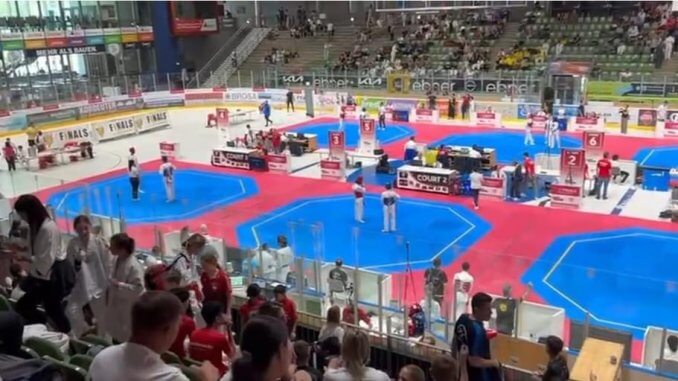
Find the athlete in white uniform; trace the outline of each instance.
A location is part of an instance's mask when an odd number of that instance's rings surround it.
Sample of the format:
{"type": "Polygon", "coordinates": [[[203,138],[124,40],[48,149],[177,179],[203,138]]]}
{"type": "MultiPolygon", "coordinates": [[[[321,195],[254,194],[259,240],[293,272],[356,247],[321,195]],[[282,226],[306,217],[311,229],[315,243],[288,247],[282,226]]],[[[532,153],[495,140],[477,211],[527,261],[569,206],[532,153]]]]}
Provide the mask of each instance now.
{"type": "Polygon", "coordinates": [[[532,135],[533,122],[531,116],[526,123],[525,132],[524,145],[535,145],[533,136],[532,135]]]}
{"type": "Polygon", "coordinates": [[[474,282],[474,277],[469,272],[470,266],[466,261],[462,265],[462,271],[455,274],[453,279],[455,290],[455,299],[456,311],[454,311],[456,315],[455,320],[462,314],[468,312],[468,306],[470,299],[471,290],[474,282]]]}
{"type": "Polygon", "coordinates": [[[400,197],[396,192],[392,190],[392,186],[390,183],[385,186],[386,190],[382,193],[381,198],[383,205],[383,228],[382,232],[396,232],[396,205],[400,197]]]}
{"type": "MultiPolygon", "coordinates": [[[[552,148],[561,148],[559,123],[548,115],[547,116],[547,123],[547,128],[549,129],[549,133],[548,146],[552,148]]],[[[561,117],[560,114],[558,118],[564,117],[564,109],[561,117]]]]}
{"type": "Polygon", "coordinates": [[[356,180],[352,187],[353,192],[355,197],[355,204],[354,215],[355,221],[361,223],[365,223],[363,218],[364,214],[364,197],[366,189],[363,185],[363,177],[359,176],[356,180]]]}
{"type": "Polygon", "coordinates": [[[162,156],[162,164],[160,167],[159,172],[163,177],[163,181],[165,188],[166,192],[167,202],[172,202],[175,198],[175,192],[174,175],[175,169],[174,165],[170,163],[167,156],[162,156]]]}
{"type": "Polygon", "coordinates": [[[344,131],[344,129],[345,113],[342,111],[340,111],[339,120],[339,131],[344,131]]]}

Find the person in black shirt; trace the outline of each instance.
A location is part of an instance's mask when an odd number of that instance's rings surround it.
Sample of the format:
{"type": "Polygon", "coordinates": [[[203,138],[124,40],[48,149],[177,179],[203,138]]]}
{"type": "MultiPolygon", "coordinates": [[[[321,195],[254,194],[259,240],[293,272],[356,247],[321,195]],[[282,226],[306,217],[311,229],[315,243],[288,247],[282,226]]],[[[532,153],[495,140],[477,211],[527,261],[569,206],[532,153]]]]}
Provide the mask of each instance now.
{"type": "Polygon", "coordinates": [[[441,262],[440,258],[435,258],[433,261],[433,267],[426,270],[425,273],[425,286],[431,288],[432,292],[432,299],[442,306],[442,303],[445,291],[445,287],[448,282],[448,279],[445,273],[441,268],[441,262]]]}
{"type": "Polygon", "coordinates": [[[499,333],[508,335],[512,335],[515,327],[515,311],[519,304],[523,301],[530,289],[531,284],[528,285],[528,288],[518,301],[512,297],[512,289],[511,285],[507,284],[503,288],[503,297],[494,299],[492,305],[496,312],[496,328],[499,333]]]}
{"type": "Polygon", "coordinates": [[[289,89],[286,95],[286,100],[287,112],[291,111],[290,110],[290,105],[293,113],[295,111],[294,108],[294,93],[290,90],[289,89]]]}
{"type": "Polygon", "coordinates": [[[464,346],[468,347],[468,357],[467,362],[468,380],[477,381],[498,381],[502,380],[501,373],[502,364],[497,360],[491,358],[490,342],[484,327],[484,322],[490,320],[492,313],[492,297],[485,293],[480,292],[475,294],[471,300],[472,314],[462,314],[455,323],[453,340],[451,346],[453,356],[457,356],[464,346]]]}
{"type": "Polygon", "coordinates": [[[564,345],[562,340],[555,336],[548,336],[545,345],[546,352],[549,357],[549,361],[543,374],[536,374],[540,376],[542,381],[565,381],[569,380],[569,371],[566,358],[562,351],[564,345]]]}
{"type": "Polygon", "coordinates": [[[582,99],[578,107],[578,116],[582,117],[586,116],[585,111],[584,101],[582,99]]]}
{"type": "Polygon", "coordinates": [[[342,267],[344,262],[340,259],[335,260],[335,268],[330,270],[328,276],[329,280],[334,281],[331,283],[339,283],[343,286],[343,290],[341,291],[337,289],[332,287],[332,284],[330,286],[330,300],[333,300],[334,293],[339,292],[343,292],[348,289],[348,276],[346,272],[342,267]]]}

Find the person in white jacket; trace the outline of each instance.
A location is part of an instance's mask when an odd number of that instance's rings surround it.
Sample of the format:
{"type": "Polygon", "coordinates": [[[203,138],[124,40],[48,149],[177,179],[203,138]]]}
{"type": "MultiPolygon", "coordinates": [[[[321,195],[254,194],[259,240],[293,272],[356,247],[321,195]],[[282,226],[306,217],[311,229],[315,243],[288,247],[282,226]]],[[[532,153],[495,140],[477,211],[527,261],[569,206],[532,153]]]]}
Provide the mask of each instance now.
{"type": "Polygon", "coordinates": [[[392,186],[389,182],[385,187],[386,191],[382,192],[381,198],[383,205],[383,228],[382,232],[396,232],[396,205],[400,197],[396,192],[392,190],[392,186]]]}
{"type": "Polygon", "coordinates": [[[68,299],[66,313],[71,323],[72,333],[79,337],[86,332],[89,328],[84,318],[83,307],[89,304],[100,332],[105,324],[104,320],[106,313],[106,290],[108,286],[108,277],[111,271],[112,258],[105,242],[91,233],[92,224],[86,215],[80,215],[74,219],[74,229],[78,235],[69,241],[66,252],[68,257],[76,264],[77,275],[75,284],[68,299]]]}
{"type": "Polygon", "coordinates": [[[131,308],[144,290],[143,277],[144,273],[141,265],[135,257],[135,241],[125,233],[119,233],[112,236],[110,240],[110,252],[116,257],[111,276],[108,291],[106,305],[105,332],[117,341],[124,342],[129,338],[131,331],[131,308]]]}

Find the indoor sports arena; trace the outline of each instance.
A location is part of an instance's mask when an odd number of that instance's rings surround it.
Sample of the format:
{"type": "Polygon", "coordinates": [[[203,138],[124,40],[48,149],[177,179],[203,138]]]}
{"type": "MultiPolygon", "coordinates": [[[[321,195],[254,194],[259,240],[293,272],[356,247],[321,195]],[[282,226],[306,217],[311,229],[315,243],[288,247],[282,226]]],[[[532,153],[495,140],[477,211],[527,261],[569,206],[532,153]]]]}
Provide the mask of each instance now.
{"type": "Polygon", "coordinates": [[[308,367],[330,381],[352,368],[325,362],[323,329],[335,323],[343,330],[342,355],[353,338],[365,336],[373,356],[359,365],[395,380],[560,380],[635,381],[678,380],[678,57],[674,53],[678,31],[678,2],[474,1],[296,1],[273,3],[258,1],[0,1],[0,138],[0,242],[1,314],[21,316],[23,333],[9,362],[38,361],[75,380],[95,379],[115,353],[143,343],[135,311],[154,311],[151,298],[174,294],[187,304],[196,332],[177,337],[173,348],[153,349],[182,379],[215,380],[202,361],[215,365],[223,379],[235,379],[258,319],[241,311],[259,302],[282,310],[296,354],[294,379],[308,367]],[[237,350],[204,357],[192,342],[208,330],[237,350]],[[211,315],[214,269],[227,285],[219,319],[211,315]],[[54,293],[55,280],[73,259],[73,287],[54,293]],[[443,379],[437,369],[447,359],[460,369],[443,379]],[[182,276],[174,287],[161,287],[154,279],[170,282],[174,273],[182,276]],[[112,258],[92,271],[91,255],[112,258]],[[553,378],[556,367],[568,377],[553,378]]]}

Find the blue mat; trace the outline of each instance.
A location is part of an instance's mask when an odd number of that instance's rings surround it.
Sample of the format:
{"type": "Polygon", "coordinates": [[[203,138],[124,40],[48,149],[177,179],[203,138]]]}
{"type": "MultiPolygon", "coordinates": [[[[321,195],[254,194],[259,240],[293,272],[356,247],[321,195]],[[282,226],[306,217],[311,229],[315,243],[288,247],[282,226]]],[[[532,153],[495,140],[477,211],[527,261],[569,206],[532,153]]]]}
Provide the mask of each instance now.
{"type": "Polygon", "coordinates": [[[567,236],[556,239],[522,277],[523,283],[532,282],[536,291],[549,304],[565,308],[569,318],[582,321],[587,310],[592,316],[592,323],[633,333],[635,338],[641,339],[647,326],[665,327],[674,330],[678,329],[675,313],[678,305],[678,258],[676,250],[678,246],[678,235],[662,231],[634,228],[567,236]]]}
{"type": "Polygon", "coordinates": [[[408,260],[407,249],[409,241],[409,259],[414,269],[423,269],[430,266],[430,261],[439,254],[443,262],[449,264],[491,229],[489,224],[463,206],[410,199],[402,199],[398,205],[397,214],[398,231],[394,233],[382,233],[382,205],[379,195],[367,195],[365,203],[365,225],[354,222],[354,201],[353,196],[340,196],[300,200],[237,227],[238,242],[241,247],[255,247],[262,242],[274,247],[278,234],[286,234],[297,256],[330,262],[341,257],[348,266],[359,266],[380,272],[395,273],[403,271],[408,260]]]}
{"type": "MultiPolygon", "coordinates": [[[[376,173],[376,164],[371,166],[363,167],[355,171],[348,176],[346,181],[349,183],[354,183],[358,176],[363,176],[363,179],[366,184],[386,186],[384,185],[389,184],[393,184],[396,178],[396,174],[390,174],[376,173]]],[[[396,170],[396,169],[405,164],[404,160],[390,160],[389,163],[392,169],[396,170]]]]}
{"type": "MultiPolygon", "coordinates": [[[[328,147],[329,142],[328,131],[338,131],[338,122],[327,123],[319,123],[293,129],[290,131],[309,134],[316,134],[318,137],[318,145],[321,147],[328,147]]],[[[414,131],[407,126],[395,124],[387,124],[386,130],[377,130],[377,138],[382,146],[408,137],[413,135],[414,131]]],[[[357,147],[359,140],[359,126],[357,122],[353,121],[348,121],[344,123],[344,128],[346,139],[346,147],[353,148],[357,147]]]]}
{"type": "Polygon", "coordinates": [[[678,146],[668,146],[664,147],[646,148],[641,149],[634,155],[633,160],[637,161],[639,166],[643,167],[652,168],[664,169],[668,170],[672,168],[678,168],[678,146]]]}
{"type": "Polygon", "coordinates": [[[162,178],[157,172],[142,172],[141,187],[144,192],[138,201],[131,200],[131,188],[128,176],[125,174],[90,183],[87,187],[79,187],[54,193],[49,198],[47,202],[55,208],[59,216],[72,218],[81,213],[87,208],[94,214],[118,218],[123,215],[128,224],[160,222],[193,218],[217,208],[222,207],[258,193],[256,182],[252,178],[195,170],[178,170],[175,175],[176,200],[170,204],[166,202],[165,191],[162,178]]]}
{"type": "MultiPolygon", "coordinates": [[[[526,146],[523,144],[524,140],[524,133],[517,131],[506,131],[502,132],[484,132],[450,135],[429,145],[433,146],[437,146],[441,144],[449,145],[468,146],[475,144],[485,148],[494,148],[497,153],[497,161],[504,164],[510,164],[513,160],[522,161],[524,152],[529,152],[533,158],[537,153],[545,153],[547,149],[543,133],[534,133],[533,135],[535,142],[535,146],[526,146]]],[[[582,145],[580,139],[561,135],[561,144],[563,148],[580,148],[582,145]]],[[[553,153],[560,153],[560,149],[554,149],[553,153]]]]}

